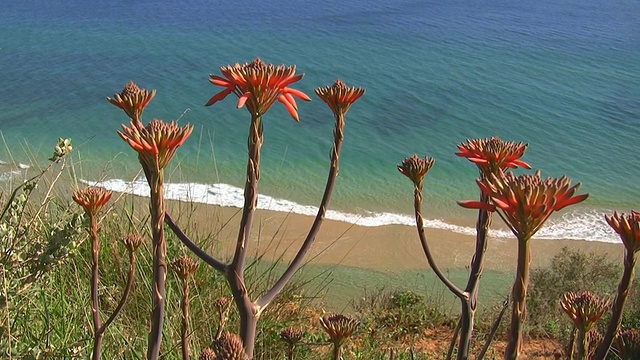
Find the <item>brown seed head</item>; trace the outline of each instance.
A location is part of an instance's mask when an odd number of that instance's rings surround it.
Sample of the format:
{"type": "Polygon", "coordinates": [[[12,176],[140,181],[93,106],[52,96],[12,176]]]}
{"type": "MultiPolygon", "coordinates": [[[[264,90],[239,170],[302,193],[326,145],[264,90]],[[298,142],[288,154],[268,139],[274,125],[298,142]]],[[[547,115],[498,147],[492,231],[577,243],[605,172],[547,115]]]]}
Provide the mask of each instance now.
{"type": "Polygon", "coordinates": [[[128,117],[135,123],[137,127],[142,127],[141,118],[143,112],[145,108],[155,95],[156,94],[156,90],[149,91],[145,89],[141,89],[131,80],[124,88],[121,93],[114,93],[114,99],[107,97],[107,101],[125,111],[128,117]]]}
{"type": "Polygon", "coordinates": [[[189,257],[184,255],[174,260],[170,265],[171,269],[179,276],[181,280],[185,280],[191,275],[195,273],[199,265],[196,261],[189,257]]]}
{"type": "Polygon", "coordinates": [[[331,315],[326,315],[321,317],[320,320],[321,325],[327,333],[334,344],[341,345],[350,337],[359,325],[359,320],[340,314],[333,314],[331,315]]]}
{"type": "Polygon", "coordinates": [[[128,234],[122,241],[125,246],[129,252],[135,252],[140,245],[144,240],[140,235],[134,234],[128,234]]]}
{"type": "Polygon", "coordinates": [[[607,222],[619,235],[627,251],[632,252],[638,252],[640,249],[640,213],[632,210],[630,214],[626,215],[623,213],[614,212],[613,216],[604,216],[607,222]]]}
{"type": "Polygon", "coordinates": [[[99,187],[86,187],[88,188],[77,190],[75,191],[72,197],[75,202],[82,206],[85,212],[89,217],[93,217],[97,215],[103,207],[110,199],[112,192],[103,188],[99,187]]]}
{"type": "Polygon", "coordinates": [[[223,296],[218,298],[213,302],[213,306],[220,312],[224,311],[230,304],[231,302],[230,298],[226,297],[223,296]]]}
{"type": "Polygon", "coordinates": [[[214,351],[210,348],[205,348],[201,353],[199,357],[199,360],[216,360],[216,355],[214,351]]]}
{"type": "Polygon", "coordinates": [[[587,332],[593,328],[595,324],[609,307],[610,303],[609,299],[602,299],[591,293],[591,292],[586,291],[579,293],[569,292],[565,293],[560,303],[562,308],[578,328],[582,329],[582,331],[587,332]]]}
{"type": "Polygon", "coordinates": [[[331,86],[322,87],[315,89],[315,93],[328,105],[333,113],[337,116],[345,116],[352,104],[360,98],[365,92],[365,88],[349,87],[339,79],[331,86]]]}
{"type": "Polygon", "coordinates": [[[613,344],[614,347],[617,351],[620,358],[624,360],[630,360],[637,359],[638,354],[640,354],[640,331],[634,328],[630,328],[619,332],[613,344]]]}
{"type": "Polygon", "coordinates": [[[497,137],[478,139],[469,140],[465,143],[458,145],[459,152],[456,155],[467,158],[471,162],[475,163],[483,175],[487,177],[489,173],[497,174],[509,168],[515,168],[519,166],[530,169],[530,165],[520,160],[524,153],[528,145],[522,143],[508,142],[504,141],[497,137]]]}
{"type": "Polygon", "coordinates": [[[118,132],[119,136],[135,150],[138,152],[140,161],[144,163],[150,170],[162,170],[167,166],[174,156],[177,150],[186,140],[191,134],[193,130],[193,125],[187,124],[181,128],[174,120],[168,123],[158,119],[154,119],[146,127],[138,128],[132,121],[130,128],[122,124],[122,130],[118,132]]]}
{"type": "Polygon", "coordinates": [[[229,332],[225,332],[219,339],[214,340],[213,347],[215,352],[217,353],[216,360],[248,360],[248,356],[246,355],[242,341],[238,335],[229,332]]]}
{"type": "Polygon", "coordinates": [[[423,185],[423,181],[425,176],[429,170],[434,166],[435,160],[427,156],[420,158],[415,154],[410,157],[403,160],[402,163],[397,166],[398,170],[404,175],[408,177],[414,184],[414,185],[420,189],[422,189],[423,185]]]}
{"type": "Polygon", "coordinates": [[[289,327],[284,329],[280,332],[280,335],[281,339],[290,345],[294,345],[301,341],[302,338],[304,334],[302,330],[297,328],[289,327]]]}

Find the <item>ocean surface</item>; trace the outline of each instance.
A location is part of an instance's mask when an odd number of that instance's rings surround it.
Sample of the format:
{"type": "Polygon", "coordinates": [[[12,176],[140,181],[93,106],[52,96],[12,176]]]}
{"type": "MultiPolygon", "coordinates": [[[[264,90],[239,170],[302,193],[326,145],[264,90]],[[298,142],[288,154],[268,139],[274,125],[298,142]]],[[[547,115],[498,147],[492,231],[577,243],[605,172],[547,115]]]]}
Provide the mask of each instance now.
{"type": "MultiPolygon", "coordinates": [[[[168,197],[234,206],[242,203],[249,115],[245,109],[236,110],[233,96],[209,108],[203,106],[219,89],[208,82],[209,73],[218,74],[220,66],[261,58],[268,63],[294,65],[306,76],[294,86],[312,96],[315,101],[299,104],[301,121],[296,124],[278,102],[265,117],[265,142],[262,161],[261,207],[312,214],[320,200],[328,170],[333,123],[331,112],[313,93],[313,88],[330,85],[338,78],[368,91],[348,113],[341,169],[328,217],[368,226],[396,223],[412,225],[412,184],[395,169],[397,164],[414,153],[432,156],[437,160],[425,183],[425,212],[429,226],[472,234],[475,212],[457,207],[456,200],[478,198],[476,166],[455,155],[457,145],[469,138],[497,136],[530,144],[523,159],[547,176],[567,176],[583,185],[580,191],[591,193],[587,201],[553,217],[537,237],[615,242],[619,240],[603,219],[603,214],[640,208],[640,142],[640,1],[499,1],[313,1],[309,0],[223,1],[188,0],[178,1],[53,1],[3,1],[0,13],[0,130],[5,144],[0,151],[0,182],[21,174],[27,167],[46,162],[58,137],[73,139],[79,176],[90,183],[100,180],[114,190],[145,193],[135,153],[115,134],[121,123],[127,122],[125,114],[105,100],[131,80],[158,93],[145,112],[145,121],[158,118],[194,124],[195,132],[179,151],[168,174],[168,197]]],[[[494,231],[492,236],[511,237],[507,231],[494,231]]]]}

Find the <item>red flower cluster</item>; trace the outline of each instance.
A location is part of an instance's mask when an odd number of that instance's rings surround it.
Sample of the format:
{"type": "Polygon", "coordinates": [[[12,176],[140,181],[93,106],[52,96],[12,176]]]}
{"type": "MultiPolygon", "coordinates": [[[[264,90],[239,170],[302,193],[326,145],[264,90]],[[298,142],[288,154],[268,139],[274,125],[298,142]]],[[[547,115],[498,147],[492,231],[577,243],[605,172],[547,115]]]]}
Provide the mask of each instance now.
{"type": "Polygon", "coordinates": [[[632,210],[630,214],[626,215],[622,213],[613,212],[615,213],[611,216],[604,216],[607,222],[619,235],[626,249],[631,252],[635,252],[640,251],[640,213],[632,210]]]}
{"type": "Polygon", "coordinates": [[[88,188],[77,190],[74,192],[72,197],[75,202],[82,206],[86,214],[90,217],[96,216],[110,199],[113,192],[100,187],[88,187],[88,188]]]}
{"type": "Polygon", "coordinates": [[[476,164],[482,173],[487,176],[491,173],[497,174],[509,168],[515,168],[519,166],[527,169],[531,169],[530,165],[520,159],[523,155],[528,145],[522,143],[506,142],[496,137],[491,138],[467,140],[466,144],[462,144],[458,145],[459,152],[456,155],[463,157],[476,164]]]}
{"type": "Polygon", "coordinates": [[[352,104],[360,98],[365,92],[365,88],[347,87],[345,83],[338,79],[332,86],[323,87],[315,89],[316,94],[328,105],[336,116],[344,116],[347,112],[352,104]]]}
{"type": "Polygon", "coordinates": [[[246,105],[252,116],[263,116],[276,100],[284,104],[290,115],[299,122],[298,109],[295,98],[310,101],[309,97],[301,91],[288,87],[303,78],[303,74],[295,74],[296,66],[291,66],[266,64],[258,58],[250,63],[230,65],[221,67],[222,76],[210,75],[210,83],[226,88],[214,96],[207,102],[206,106],[212,105],[232,93],[236,94],[239,99],[236,107],[241,108],[246,105]]]}
{"type": "Polygon", "coordinates": [[[476,180],[481,191],[490,198],[491,204],[478,201],[459,201],[460,206],[468,208],[484,209],[490,211],[500,210],[505,222],[519,239],[529,239],[535,234],[554,211],[558,211],[568,206],[581,202],[587,198],[588,194],[574,195],[579,188],[580,184],[570,186],[571,181],[568,177],[542,179],[539,171],[532,175],[528,174],[517,176],[510,172],[499,176],[492,173],[490,177],[476,180]]]}

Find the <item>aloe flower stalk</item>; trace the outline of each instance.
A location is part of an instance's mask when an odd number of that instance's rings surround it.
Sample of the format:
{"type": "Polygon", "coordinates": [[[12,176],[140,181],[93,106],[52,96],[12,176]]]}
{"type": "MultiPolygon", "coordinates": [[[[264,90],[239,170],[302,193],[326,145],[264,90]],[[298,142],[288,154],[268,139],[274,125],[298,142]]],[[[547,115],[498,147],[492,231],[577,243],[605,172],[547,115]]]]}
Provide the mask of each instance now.
{"type": "Polygon", "coordinates": [[[484,209],[498,214],[515,235],[518,241],[518,249],[516,277],[512,290],[512,298],[513,302],[509,341],[505,353],[505,359],[517,359],[520,354],[524,319],[526,311],[526,298],[529,281],[529,274],[531,258],[530,244],[529,240],[542,226],[554,212],[585,200],[589,194],[574,195],[581,184],[571,185],[571,181],[567,177],[542,179],[539,171],[532,175],[528,174],[517,176],[509,172],[503,175],[495,175],[477,180],[480,190],[490,199],[490,203],[479,201],[460,201],[459,205],[469,208],[484,209]]]}
{"type": "MultiPolygon", "coordinates": [[[[565,293],[560,302],[562,310],[571,318],[578,332],[577,343],[573,345],[577,347],[576,356],[571,358],[582,360],[587,358],[589,350],[588,334],[594,327],[597,322],[608,308],[610,304],[609,299],[602,299],[587,291],[586,292],[578,293],[571,292],[565,293]]],[[[573,349],[569,350],[573,353],[573,349]]]]}
{"type": "Polygon", "coordinates": [[[115,93],[113,98],[107,97],[107,100],[112,104],[123,110],[131,120],[136,127],[141,128],[143,127],[141,118],[145,108],[156,94],[156,90],[147,91],[149,90],[139,88],[133,81],[130,81],[120,93],[115,93]]]}
{"type": "MultiPolygon", "coordinates": [[[[476,243],[475,252],[471,262],[469,278],[463,293],[469,295],[460,298],[462,303],[460,334],[457,359],[468,359],[469,355],[477,308],[477,302],[479,285],[484,263],[484,258],[487,246],[487,236],[492,219],[491,212],[480,207],[476,224],[476,243]]],[[[466,158],[478,167],[482,179],[495,175],[500,175],[509,169],[520,167],[531,169],[530,165],[520,159],[527,148],[527,144],[503,141],[497,137],[468,140],[464,143],[459,145],[456,155],[466,158]]],[[[485,203],[490,202],[486,194],[480,192],[480,202],[485,203]]],[[[451,341],[456,341],[455,336],[451,341]]]]}
{"type": "Polygon", "coordinates": [[[189,301],[189,277],[196,272],[199,264],[187,256],[181,256],[170,264],[171,268],[178,276],[182,284],[183,291],[180,306],[182,311],[181,328],[181,334],[182,356],[183,360],[189,360],[189,301]]]}
{"type": "Polygon", "coordinates": [[[288,360],[294,360],[295,347],[301,340],[304,334],[302,330],[293,327],[289,327],[284,329],[280,333],[280,337],[287,345],[288,360]]]}
{"type": "Polygon", "coordinates": [[[230,307],[231,301],[228,297],[220,297],[213,302],[213,307],[216,308],[217,313],[218,317],[218,323],[216,333],[214,339],[218,339],[222,336],[224,327],[228,318],[227,317],[228,312],[230,307]]]}
{"type": "Polygon", "coordinates": [[[99,239],[99,235],[100,228],[98,224],[98,214],[110,199],[112,194],[111,192],[99,187],[90,187],[75,191],[72,198],[77,203],[84,209],[85,213],[89,219],[89,233],[91,237],[92,257],[92,268],[91,295],[94,341],[93,346],[92,359],[97,360],[101,359],[101,348],[104,332],[102,329],[102,324],[98,292],[99,280],[99,254],[100,248],[99,239]]]}
{"type": "Polygon", "coordinates": [[[259,58],[250,63],[221,67],[222,76],[210,75],[210,83],[225,88],[209,100],[207,106],[212,105],[233,93],[238,97],[237,108],[246,107],[251,115],[248,140],[248,160],[244,196],[244,203],[235,252],[231,263],[227,264],[213,258],[190,240],[167,213],[165,217],[167,224],[184,244],[206,263],[224,274],[230,287],[240,318],[240,334],[247,356],[252,359],[254,350],[257,322],[262,312],[282,290],[302,264],[303,259],[315,239],[324,218],[339,170],[339,157],[344,134],[345,116],[351,105],[365,93],[364,89],[347,86],[339,80],[332,86],[316,89],[316,94],[331,107],[335,119],[334,138],[329,175],[322,200],[315,219],[301,247],[285,271],[270,289],[256,301],[251,301],[245,285],[244,273],[249,244],[250,235],[258,194],[257,190],[260,177],[260,153],[263,142],[263,128],[262,117],[277,100],[285,106],[294,120],[299,121],[298,109],[296,99],[311,100],[306,94],[289,86],[303,78],[303,74],[295,74],[295,66],[277,66],[266,64],[259,58]]]}
{"type": "Polygon", "coordinates": [[[359,321],[353,318],[340,314],[333,314],[331,315],[326,315],[320,318],[321,325],[330,338],[330,340],[333,346],[332,356],[333,360],[341,360],[342,346],[353,333],[359,325],[359,321]]]}
{"type": "Polygon", "coordinates": [[[625,248],[624,261],[624,268],[621,280],[618,285],[617,293],[612,308],[612,316],[601,344],[598,348],[594,357],[595,360],[600,360],[605,359],[610,347],[619,328],[622,318],[622,312],[634,275],[634,270],[636,262],[636,254],[640,249],[640,213],[632,210],[630,214],[619,213],[615,212],[610,216],[604,216],[607,223],[614,229],[621,239],[625,248]]]}
{"type": "Polygon", "coordinates": [[[164,195],[164,170],[176,154],[177,148],[181,146],[192,133],[193,127],[188,124],[181,128],[175,121],[169,123],[156,119],[144,127],[139,127],[132,121],[129,127],[122,125],[122,130],[117,132],[120,137],[138,152],[138,158],[145,172],[150,188],[150,215],[152,239],[153,267],[152,307],[151,326],[147,356],[147,360],[154,360],[158,359],[162,337],[162,333],[166,295],[166,243],[164,229],[165,200],[164,195]]]}

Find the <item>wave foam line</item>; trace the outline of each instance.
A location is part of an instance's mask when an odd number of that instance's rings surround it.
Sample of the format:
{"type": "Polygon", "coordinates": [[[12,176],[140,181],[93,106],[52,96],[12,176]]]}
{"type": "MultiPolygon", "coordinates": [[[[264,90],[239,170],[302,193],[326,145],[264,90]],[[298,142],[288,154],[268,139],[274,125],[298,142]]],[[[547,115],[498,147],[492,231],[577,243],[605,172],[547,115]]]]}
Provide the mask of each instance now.
{"type": "MultiPolygon", "coordinates": [[[[538,232],[534,238],[541,239],[561,239],[595,241],[613,243],[621,242],[603,218],[605,213],[593,210],[589,212],[576,212],[566,213],[559,218],[549,220],[545,226],[538,232]]],[[[243,189],[227,184],[170,183],[165,185],[165,199],[209,204],[227,207],[243,208],[244,200],[243,189]]],[[[327,219],[341,221],[367,227],[372,227],[388,225],[398,225],[415,226],[415,217],[408,215],[385,212],[368,212],[364,214],[357,214],[328,210],[326,214],[327,219]]],[[[260,209],[311,216],[315,216],[318,211],[318,207],[299,204],[289,200],[276,198],[265,195],[259,195],[257,207],[260,209]]],[[[112,179],[98,182],[79,180],[87,185],[98,186],[113,191],[144,197],[148,197],[150,190],[146,180],[136,180],[132,182],[128,182],[121,179],[112,179]]],[[[429,228],[448,230],[456,233],[475,236],[475,228],[451,224],[439,219],[425,220],[425,226],[429,228]]],[[[496,238],[513,238],[511,231],[492,229],[489,236],[496,238]]]]}

